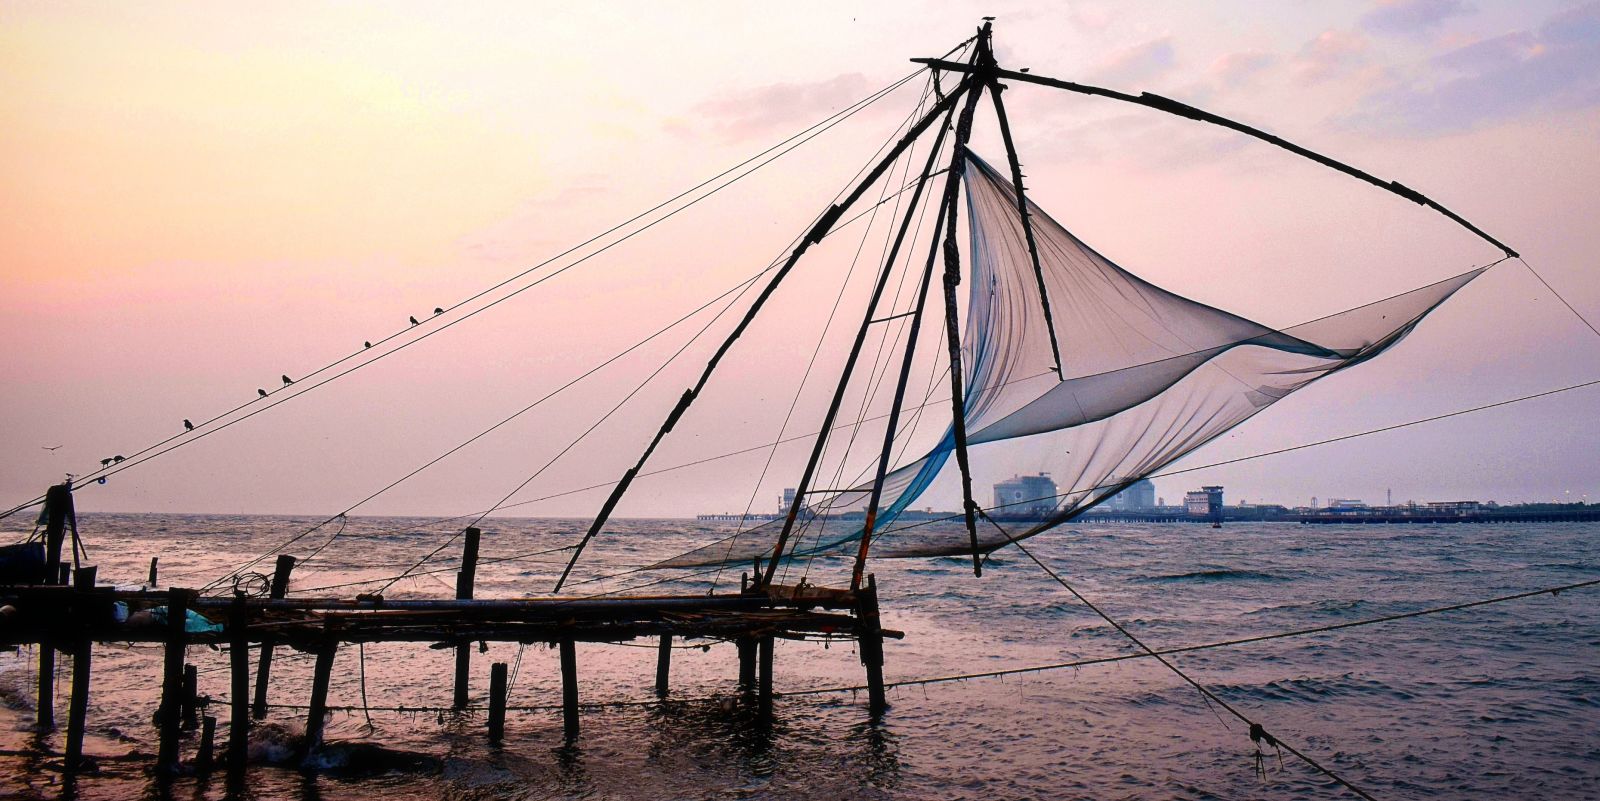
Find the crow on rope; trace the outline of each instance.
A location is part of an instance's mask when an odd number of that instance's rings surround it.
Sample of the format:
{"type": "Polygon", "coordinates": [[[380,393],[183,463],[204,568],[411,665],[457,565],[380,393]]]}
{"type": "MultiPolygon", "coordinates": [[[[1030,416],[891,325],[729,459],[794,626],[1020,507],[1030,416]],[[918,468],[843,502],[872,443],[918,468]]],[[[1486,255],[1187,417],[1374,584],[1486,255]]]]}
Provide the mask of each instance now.
{"type": "Polygon", "coordinates": [[[268,393],[264,388],[258,388],[258,396],[262,398],[267,397],[268,393]]]}
{"type": "Polygon", "coordinates": [[[411,316],[408,318],[411,325],[415,326],[420,324],[415,316],[411,316]]]}
{"type": "Polygon", "coordinates": [[[194,431],[194,426],[190,420],[184,418],[183,424],[186,431],[194,431]]]}
{"type": "Polygon", "coordinates": [[[289,386],[295,382],[287,375],[282,375],[281,380],[284,386],[289,386]]]}
{"type": "Polygon", "coordinates": [[[444,313],[444,309],[441,307],[436,307],[433,312],[434,315],[438,315],[444,313]]]}
{"type": "Polygon", "coordinates": [[[366,348],[371,348],[373,344],[369,341],[364,341],[363,345],[365,349],[366,348]]]}

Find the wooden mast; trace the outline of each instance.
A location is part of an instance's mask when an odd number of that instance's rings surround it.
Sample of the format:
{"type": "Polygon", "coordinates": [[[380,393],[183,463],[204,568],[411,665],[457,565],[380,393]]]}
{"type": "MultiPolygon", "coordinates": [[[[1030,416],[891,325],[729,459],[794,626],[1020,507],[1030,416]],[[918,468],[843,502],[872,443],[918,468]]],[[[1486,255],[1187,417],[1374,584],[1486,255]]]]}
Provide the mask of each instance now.
{"type": "MultiPolygon", "coordinates": [[[[553,590],[559,592],[586,546],[604,526],[620,500],[659,444],[688,410],[705,386],[727,352],[748,327],[809,247],[825,238],[835,223],[888,169],[899,157],[932,123],[953,106],[959,93],[952,93],[935,104],[854,187],[846,197],[823,213],[756,298],[741,320],[712,356],[695,385],[685,392],[633,467],[628,469],[616,485],[588,530],[576,547],[553,590]]],[[[963,86],[971,82],[964,79],[963,86]]]]}
{"type": "MultiPolygon", "coordinates": [[[[822,433],[817,439],[796,489],[794,502],[789,505],[784,524],[762,576],[758,577],[762,586],[770,586],[778,564],[782,558],[821,459],[827,440],[827,435],[832,429],[885,287],[897,261],[906,236],[941,149],[954,109],[953,103],[945,116],[911,198],[907,210],[865,310],[863,319],[853,343],[820,429],[822,433]]],[[[951,93],[950,98],[967,90],[968,83],[964,82],[951,93]]],[[[910,343],[915,341],[917,325],[913,322],[910,343]]],[[[902,399],[898,394],[894,406],[897,411],[902,399]]]]}

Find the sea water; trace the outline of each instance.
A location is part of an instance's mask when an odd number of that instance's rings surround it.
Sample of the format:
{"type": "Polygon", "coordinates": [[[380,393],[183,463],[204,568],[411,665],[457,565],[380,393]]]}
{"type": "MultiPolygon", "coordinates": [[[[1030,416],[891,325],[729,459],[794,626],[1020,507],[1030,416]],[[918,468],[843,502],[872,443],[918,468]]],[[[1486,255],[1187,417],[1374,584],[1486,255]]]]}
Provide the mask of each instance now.
{"type": "MultiPolygon", "coordinates": [[[[1150,658],[891,690],[884,720],[870,723],[863,693],[847,691],[780,696],[771,728],[762,728],[735,702],[737,661],[731,644],[675,650],[669,703],[653,704],[655,642],[626,645],[579,644],[577,654],[582,700],[620,703],[585,710],[577,744],[563,744],[557,654],[543,646],[494,643],[473,651],[473,705],[484,704],[491,662],[514,664],[511,705],[543,708],[509,713],[503,746],[488,745],[483,713],[334,711],[327,727],[328,744],[312,766],[293,759],[305,711],[276,706],[253,734],[250,766],[242,780],[182,775],[166,788],[150,778],[162,655],[158,644],[101,644],[95,650],[86,750],[97,767],[74,788],[80,798],[420,799],[849,798],[918,799],[1311,799],[1348,797],[1340,787],[1269,746],[1258,753],[1245,727],[1150,658]]],[[[1271,732],[1379,798],[1600,798],[1600,589],[1586,589],[1407,620],[1169,657],[1176,665],[1271,732]]],[[[1167,648],[1346,622],[1600,577],[1600,526],[1589,523],[1354,526],[1148,524],[1069,526],[1028,541],[1033,553],[1153,648],[1167,648]]],[[[1132,653],[1137,649],[1014,548],[994,556],[979,579],[965,559],[874,560],[885,625],[906,635],[885,645],[889,681],[990,671],[1132,653]]],[[[94,514],[78,521],[101,582],[136,587],[158,555],[161,586],[199,587],[317,522],[299,518],[94,514]]],[[[291,593],[352,595],[380,584],[315,589],[396,574],[448,540],[460,522],[355,517],[318,530],[286,549],[304,558],[336,531],[338,539],[295,571],[291,593]]],[[[584,555],[571,592],[737,592],[740,570],[651,572],[639,567],[733,531],[730,525],[638,520],[618,522],[584,555]]],[[[331,705],[448,707],[454,654],[417,642],[342,647],[335,659],[331,705]]],[[[0,797],[59,798],[61,733],[33,732],[36,652],[0,653],[0,797]]],[[[516,597],[549,591],[566,553],[539,553],[574,541],[587,521],[495,519],[485,523],[476,597],[516,597]]],[[[778,642],[774,685],[779,693],[862,684],[864,673],[851,643],[778,642]]],[[[196,645],[188,650],[225,745],[229,684],[226,652],[196,645]]],[[[384,590],[387,597],[452,597],[459,543],[451,543],[417,575],[384,590]]],[[[270,701],[303,706],[309,694],[311,659],[281,647],[274,660],[270,701]]],[[[838,586],[848,581],[848,561],[821,558],[789,568],[787,580],[838,586]]],[[[63,721],[71,658],[58,658],[57,719],[63,721]]],[[[250,569],[270,574],[270,557],[250,569]]]]}

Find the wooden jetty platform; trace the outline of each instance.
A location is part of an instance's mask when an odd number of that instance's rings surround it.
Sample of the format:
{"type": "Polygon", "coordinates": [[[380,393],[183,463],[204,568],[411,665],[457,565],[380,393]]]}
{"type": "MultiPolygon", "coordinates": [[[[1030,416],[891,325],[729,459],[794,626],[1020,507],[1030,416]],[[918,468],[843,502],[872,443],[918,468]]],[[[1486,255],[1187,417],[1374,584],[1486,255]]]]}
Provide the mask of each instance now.
{"type": "MultiPolygon", "coordinates": [[[[38,724],[45,729],[54,727],[53,676],[57,651],[73,656],[64,768],[69,774],[83,769],[83,739],[92,684],[92,656],[95,643],[159,642],[165,644],[160,700],[154,719],[158,734],[157,772],[176,773],[180,764],[180,734],[186,719],[192,728],[197,716],[196,671],[184,659],[189,646],[216,646],[229,652],[228,766],[243,767],[252,723],[266,714],[274,648],[285,647],[316,655],[300,758],[309,760],[321,746],[332,670],[341,646],[373,642],[412,642],[456,650],[453,708],[467,707],[472,646],[480,642],[544,643],[559,649],[564,732],[569,742],[580,736],[579,670],[575,645],[580,642],[621,643],[648,637],[659,641],[655,689],[659,697],[668,694],[673,639],[735,643],[738,653],[737,693],[763,722],[772,716],[774,640],[855,640],[866,673],[870,714],[876,717],[887,708],[883,684],[883,639],[904,636],[880,627],[876,582],[869,579],[859,590],[760,584],[746,575],[737,594],[572,596],[489,599],[472,599],[479,531],[468,529],[455,598],[419,599],[286,597],[295,558],[280,555],[267,596],[253,597],[238,591],[220,597],[182,588],[130,591],[97,585],[96,567],[63,565],[60,556],[69,525],[77,538],[70,490],[53,488],[46,505],[39,581],[0,584],[0,646],[37,645],[39,652],[38,724]],[[258,654],[252,676],[251,650],[258,654]]],[[[505,663],[492,664],[487,739],[502,740],[507,700],[505,663]]],[[[217,721],[206,717],[192,766],[199,769],[210,765],[217,721]]]]}

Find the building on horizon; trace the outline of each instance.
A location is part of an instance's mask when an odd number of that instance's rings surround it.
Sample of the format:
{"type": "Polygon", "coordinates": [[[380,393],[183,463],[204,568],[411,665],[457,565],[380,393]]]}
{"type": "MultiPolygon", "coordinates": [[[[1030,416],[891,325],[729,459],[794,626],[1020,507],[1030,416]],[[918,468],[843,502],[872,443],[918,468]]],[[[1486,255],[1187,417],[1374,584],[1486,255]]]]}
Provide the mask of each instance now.
{"type": "Polygon", "coordinates": [[[1184,506],[1186,514],[1193,517],[1206,517],[1216,521],[1220,520],[1223,507],[1223,486],[1204,486],[1199,490],[1186,492],[1184,506]]]}
{"type": "Polygon", "coordinates": [[[1046,472],[1035,475],[1015,476],[1009,480],[994,484],[994,508],[1000,515],[1014,516],[1045,515],[1054,510],[1057,504],[1057,485],[1046,472]]]}
{"type": "Polygon", "coordinates": [[[791,487],[783,490],[777,514],[780,516],[786,516],[794,503],[796,495],[796,488],[791,487]]]}
{"type": "Polygon", "coordinates": [[[1156,507],[1157,503],[1154,484],[1148,479],[1143,479],[1129,486],[1106,501],[1106,505],[1109,509],[1123,511],[1150,509],[1156,507]]]}

